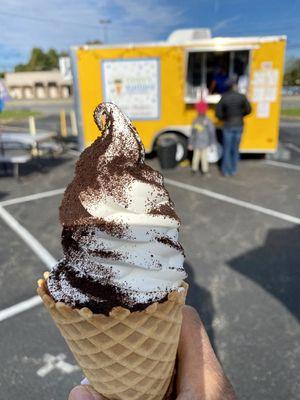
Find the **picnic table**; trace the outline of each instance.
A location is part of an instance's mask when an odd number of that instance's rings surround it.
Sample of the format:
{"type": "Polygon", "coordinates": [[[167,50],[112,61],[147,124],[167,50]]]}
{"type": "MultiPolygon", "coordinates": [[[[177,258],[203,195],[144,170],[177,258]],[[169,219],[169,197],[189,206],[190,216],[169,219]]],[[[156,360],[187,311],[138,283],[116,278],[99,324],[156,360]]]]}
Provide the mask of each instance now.
{"type": "Polygon", "coordinates": [[[14,175],[19,178],[19,164],[24,164],[32,160],[32,158],[39,155],[41,150],[45,149],[54,153],[57,146],[54,142],[50,142],[56,136],[56,132],[38,132],[34,135],[27,132],[17,132],[19,133],[12,132],[0,131],[0,162],[5,164],[9,163],[13,165],[14,175]]]}
{"type": "Polygon", "coordinates": [[[32,147],[37,146],[41,143],[47,142],[48,141],[54,138],[57,134],[54,132],[39,132],[34,135],[33,135],[28,132],[21,132],[17,133],[13,132],[0,132],[0,140],[1,142],[10,143],[19,143],[24,145],[25,146],[32,147]]]}

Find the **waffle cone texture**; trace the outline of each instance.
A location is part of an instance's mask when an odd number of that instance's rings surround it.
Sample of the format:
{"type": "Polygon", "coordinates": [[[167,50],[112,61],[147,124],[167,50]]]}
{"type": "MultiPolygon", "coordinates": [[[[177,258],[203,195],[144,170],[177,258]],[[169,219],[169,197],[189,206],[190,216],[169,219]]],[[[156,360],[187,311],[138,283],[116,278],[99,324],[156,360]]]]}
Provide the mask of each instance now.
{"type": "Polygon", "coordinates": [[[37,290],[45,305],[85,375],[95,390],[110,400],[160,400],[164,399],[172,378],[179,339],[182,320],[182,308],[184,304],[188,285],[183,281],[182,286],[183,290],[179,292],[171,292],[165,302],[152,304],[142,311],[131,312],[127,309],[120,307],[113,308],[109,315],[95,314],[88,308],[76,309],[68,306],[61,302],[55,302],[48,294],[46,284],[48,273],[44,273],[44,279],[39,280],[37,290]]]}

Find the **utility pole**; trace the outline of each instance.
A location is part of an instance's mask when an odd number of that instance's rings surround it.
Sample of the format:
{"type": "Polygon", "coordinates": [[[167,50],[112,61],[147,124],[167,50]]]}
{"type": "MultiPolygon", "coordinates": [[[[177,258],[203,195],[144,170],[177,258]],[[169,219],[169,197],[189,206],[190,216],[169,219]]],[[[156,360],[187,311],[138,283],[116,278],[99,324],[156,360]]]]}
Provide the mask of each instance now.
{"type": "Polygon", "coordinates": [[[103,41],[105,44],[108,43],[108,25],[112,23],[113,22],[109,19],[100,19],[99,22],[103,27],[103,41]]]}

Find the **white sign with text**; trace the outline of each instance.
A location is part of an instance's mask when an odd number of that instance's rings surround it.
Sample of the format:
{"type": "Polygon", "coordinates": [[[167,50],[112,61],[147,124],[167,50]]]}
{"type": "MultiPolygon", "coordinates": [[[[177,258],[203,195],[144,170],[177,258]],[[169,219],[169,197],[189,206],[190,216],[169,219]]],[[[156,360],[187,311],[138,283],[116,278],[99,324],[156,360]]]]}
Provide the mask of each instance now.
{"type": "Polygon", "coordinates": [[[159,61],[158,59],[118,59],[114,60],[106,60],[102,61],[103,96],[105,101],[110,101],[116,104],[132,119],[159,119],[160,114],[159,61]]]}

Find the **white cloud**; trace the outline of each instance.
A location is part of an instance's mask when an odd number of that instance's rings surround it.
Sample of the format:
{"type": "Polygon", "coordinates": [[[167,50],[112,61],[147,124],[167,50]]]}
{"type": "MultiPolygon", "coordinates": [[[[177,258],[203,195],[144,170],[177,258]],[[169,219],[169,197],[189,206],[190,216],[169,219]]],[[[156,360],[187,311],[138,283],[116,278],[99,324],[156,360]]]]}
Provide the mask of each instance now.
{"type": "Polygon", "coordinates": [[[218,22],[214,25],[212,29],[214,33],[215,33],[228,26],[234,22],[240,19],[241,17],[241,15],[237,15],[226,19],[224,19],[218,22]]]}
{"type": "Polygon", "coordinates": [[[113,3],[121,8],[124,12],[124,21],[128,23],[134,23],[136,22],[145,24],[147,26],[155,26],[158,28],[171,27],[177,24],[181,20],[183,15],[183,11],[181,8],[171,5],[164,5],[160,2],[156,0],[125,0],[127,1],[119,0],[112,0],[112,4],[113,3]]]}
{"type": "Polygon", "coordinates": [[[108,18],[113,22],[109,27],[109,38],[111,42],[137,41],[154,40],[161,36],[166,36],[174,27],[182,22],[184,18],[182,7],[176,7],[170,1],[170,5],[162,4],[162,0],[74,0],[70,1],[52,0],[45,2],[38,0],[15,0],[1,0],[0,19],[1,30],[0,45],[10,48],[16,59],[25,61],[30,51],[33,46],[45,48],[53,47],[59,49],[68,49],[71,45],[84,43],[88,40],[102,39],[103,31],[99,23],[99,19],[108,18]]]}

